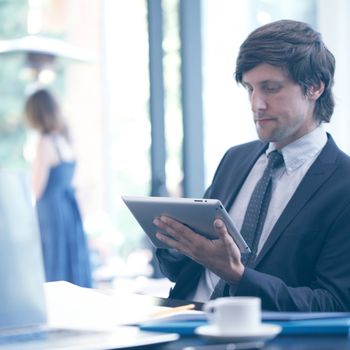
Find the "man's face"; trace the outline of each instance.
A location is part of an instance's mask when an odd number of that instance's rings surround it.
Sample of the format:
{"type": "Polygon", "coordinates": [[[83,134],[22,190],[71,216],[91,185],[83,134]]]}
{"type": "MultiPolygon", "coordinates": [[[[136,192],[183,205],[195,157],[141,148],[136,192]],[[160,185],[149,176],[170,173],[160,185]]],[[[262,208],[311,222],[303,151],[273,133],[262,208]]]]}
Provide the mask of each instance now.
{"type": "Polygon", "coordinates": [[[305,96],[301,87],[292,80],[288,73],[278,67],[267,64],[261,64],[243,74],[242,83],[248,92],[257,132],[261,140],[274,143],[279,149],[292,142],[313,130],[318,124],[313,116],[316,98],[313,96],[305,96]]]}

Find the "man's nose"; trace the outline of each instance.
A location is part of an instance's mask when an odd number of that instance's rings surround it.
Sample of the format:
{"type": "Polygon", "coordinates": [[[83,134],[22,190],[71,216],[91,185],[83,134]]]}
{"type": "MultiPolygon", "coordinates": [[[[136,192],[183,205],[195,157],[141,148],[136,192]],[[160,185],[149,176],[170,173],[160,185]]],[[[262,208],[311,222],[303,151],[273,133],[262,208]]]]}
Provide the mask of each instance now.
{"type": "Polygon", "coordinates": [[[258,92],[254,91],[251,94],[250,98],[251,108],[254,113],[259,112],[257,111],[265,110],[267,106],[265,99],[258,92]]]}

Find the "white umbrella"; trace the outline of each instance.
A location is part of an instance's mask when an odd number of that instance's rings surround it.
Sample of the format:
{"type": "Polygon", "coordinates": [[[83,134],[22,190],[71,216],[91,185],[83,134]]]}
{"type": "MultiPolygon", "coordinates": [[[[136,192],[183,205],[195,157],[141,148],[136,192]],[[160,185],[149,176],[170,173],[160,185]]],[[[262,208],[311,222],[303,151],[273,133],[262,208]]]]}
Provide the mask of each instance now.
{"type": "Polygon", "coordinates": [[[0,40],[0,54],[6,53],[10,53],[19,52],[41,54],[50,56],[67,58],[80,61],[90,61],[94,60],[92,53],[85,49],[79,48],[64,41],[63,40],[40,36],[26,36],[21,38],[8,40],[0,40]]]}

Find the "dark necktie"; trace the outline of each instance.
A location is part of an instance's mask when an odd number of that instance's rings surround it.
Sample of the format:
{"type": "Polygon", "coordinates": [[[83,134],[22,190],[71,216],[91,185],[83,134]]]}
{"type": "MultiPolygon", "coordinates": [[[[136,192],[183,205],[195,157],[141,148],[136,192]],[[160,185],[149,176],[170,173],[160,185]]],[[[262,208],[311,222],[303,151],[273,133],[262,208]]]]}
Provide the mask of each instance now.
{"type": "MultiPolygon", "coordinates": [[[[253,263],[256,257],[258,245],[264,224],[269,204],[271,198],[272,180],[275,171],[283,165],[283,155],[277,151],[270,152],[268,159],[268,163],[261,178],[257,183],[254,189],[249,202],[247,208],[241,230],[241,233],[251,250],[251,254],[246,254],[242,256],[242,263],[245,265],[253,263]]],[[[226,284],[224,280],[220,279],[215,288],[210,298],[214,299],[221,296],[224,296],[226,284]]]]}
{"type": "Polygon", "coordinates": [[[257,254],[258,245],[263,228],[271,197],[272,181],[273,176],[276,170],[283,165],[283,155],[277,151],[270,152],[268,159],[268,163],[261,178],[257,183],[254,189],[247,207],[243,223],[241,229],[241,233],[251,250],[251,254],[246,254],[242,256],[242,263],[246,265],[254,262],[257,254]]]}

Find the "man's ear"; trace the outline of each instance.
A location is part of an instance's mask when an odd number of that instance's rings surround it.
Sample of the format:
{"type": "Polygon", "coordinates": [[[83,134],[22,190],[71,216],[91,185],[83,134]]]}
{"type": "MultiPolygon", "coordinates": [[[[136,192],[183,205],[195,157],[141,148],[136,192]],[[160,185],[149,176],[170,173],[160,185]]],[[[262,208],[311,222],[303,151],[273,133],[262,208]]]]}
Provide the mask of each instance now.
{"type": "Polygon", "coordinates": [[[309,87],[307,93],[308,98],[315,101],[323,94],[324,90],[325,87],[324,82],[321,81],[318,86],[316,86],[314,85],[309,87]]]}

